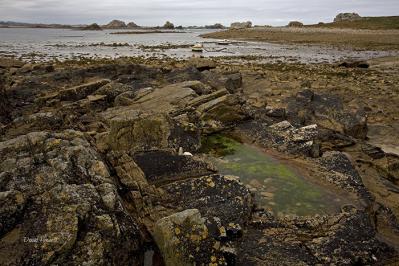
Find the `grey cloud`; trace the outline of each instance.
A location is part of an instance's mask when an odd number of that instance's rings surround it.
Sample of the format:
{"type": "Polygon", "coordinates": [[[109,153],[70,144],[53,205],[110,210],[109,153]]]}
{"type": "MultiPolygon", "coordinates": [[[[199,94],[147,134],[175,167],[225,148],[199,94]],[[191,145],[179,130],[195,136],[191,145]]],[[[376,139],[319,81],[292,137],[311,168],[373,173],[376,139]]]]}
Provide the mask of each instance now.
{"type": "Polygon", "coordinates": [[[97,22],[105,23],[114,18],[135,22],[142,25],[160,25],[166,20],[170,20],[179,25],[208,24],[219,22],[226,24],[238,20],[250,20],[257,24],[283,25],[292,20],[300,20],[306,23],[316,23],[320,21],[331,21],[338,12],[356,12],[366,16],[399,15],[399,0],[304,0],[300,1],[290,0],[223,0],[219,1],[203,0],[147,0],[143,1],[121,0],[68,0],[0,0],[0,20],[9,20],[29,22],[60,23],[76,24],[97,22]]]}

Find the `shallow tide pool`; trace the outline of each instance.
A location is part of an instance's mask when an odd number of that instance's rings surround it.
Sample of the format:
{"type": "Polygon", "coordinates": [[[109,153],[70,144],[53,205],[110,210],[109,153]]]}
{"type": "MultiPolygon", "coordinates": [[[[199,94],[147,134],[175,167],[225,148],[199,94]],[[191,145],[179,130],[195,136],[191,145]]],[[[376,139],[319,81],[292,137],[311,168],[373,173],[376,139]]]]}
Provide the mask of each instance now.
{"type": "Polygon", "coordinates": [[[255,193],[258,205],[272,212],[276,215],[283,215],[290,214],[302,216],[320,214],[330,214],[339,212],[344,200],[326,189],[309,181],[299,174],[299,170],[275,158],[256,147],[246,144],[244,144],[222,135],[214,135],[207,138],[205,146],[206,152],[211,155],[211,159],[218,169],[221,174],[239,176],[242,183],[249,186],[255,193]]]}

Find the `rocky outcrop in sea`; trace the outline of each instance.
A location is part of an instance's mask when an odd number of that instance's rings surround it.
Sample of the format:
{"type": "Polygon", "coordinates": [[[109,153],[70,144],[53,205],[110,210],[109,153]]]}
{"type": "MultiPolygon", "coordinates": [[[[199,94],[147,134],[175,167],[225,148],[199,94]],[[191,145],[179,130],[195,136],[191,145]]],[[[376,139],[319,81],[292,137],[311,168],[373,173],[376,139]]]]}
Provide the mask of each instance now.
{"type": "Polygon", "coordinates": [[[107,24],[102,27],[105,29],[117,29],[126,28],[127,26],[125,22],[118,20],[113,20],[107,24]]]}

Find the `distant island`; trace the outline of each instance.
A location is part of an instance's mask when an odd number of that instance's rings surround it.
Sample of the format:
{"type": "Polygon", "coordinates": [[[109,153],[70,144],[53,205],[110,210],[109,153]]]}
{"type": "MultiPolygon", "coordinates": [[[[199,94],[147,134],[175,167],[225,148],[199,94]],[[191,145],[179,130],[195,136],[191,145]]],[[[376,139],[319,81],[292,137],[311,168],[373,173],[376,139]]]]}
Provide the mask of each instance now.
{"type": "Polygon", "coordinates": [[[73,26],[71,25],[57,24],[53,24],[33,23],[15,22],[13,21],[0,21],[0,28],[71,28],[75,27],[77,28],[87,26],[85,25],[77,25],[73,26]]]}
{"type": "Polygon", "coordinates": [[[129,22],[127,23],[123,21],[115,19],[106,24],[102,25],[97,23],[87,24],[70,25],[64,24],[55,24],[35,23],[31,23],[8,21],[0,21],[0,28],[43,28],[66,29],[70,29],[91,30],[96,31],[100,30],[113,29],[138,29],[142,28],[147,29],[166,29],[170,30],[177,29],[226,29],[226,27],[220,23],[216,23],[212,25],[198,26],[190,26],[186,27],[180,26],[176,26],[171,22],[167,20],[163,26],[140,26],[133,22],[129,22]]]}

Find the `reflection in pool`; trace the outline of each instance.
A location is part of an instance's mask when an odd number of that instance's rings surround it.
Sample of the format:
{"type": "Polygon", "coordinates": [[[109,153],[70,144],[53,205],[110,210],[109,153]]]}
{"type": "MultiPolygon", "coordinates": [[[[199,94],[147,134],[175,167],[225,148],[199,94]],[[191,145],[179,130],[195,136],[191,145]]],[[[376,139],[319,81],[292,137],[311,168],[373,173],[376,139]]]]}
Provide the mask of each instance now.
{"type": "Polygon", "coordinates": [[[204,147],[204,152],[213,155],[211,158],[221,174],[239,176],[241,181],[245,184],[250,186],[255,192],[258,205],[272,212],[277,215],[288,214],[301,215],[330,214],[339,212],[344,200],[339,198],[333,193],[305,179],[292,167],[262,151],[261,149],[245,144],[240,143],[232,139],[222,135],[212,135],[205,140],[204,147]]]}

